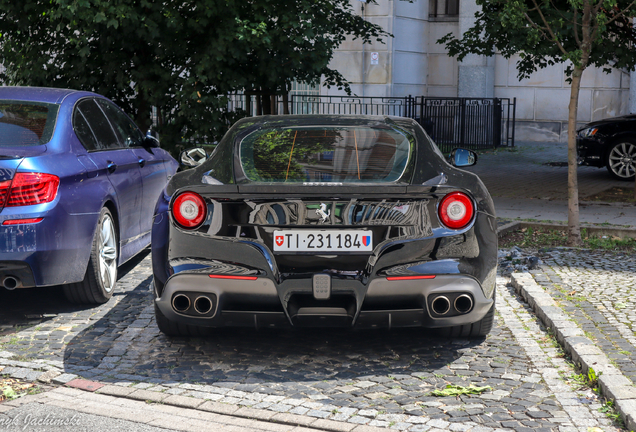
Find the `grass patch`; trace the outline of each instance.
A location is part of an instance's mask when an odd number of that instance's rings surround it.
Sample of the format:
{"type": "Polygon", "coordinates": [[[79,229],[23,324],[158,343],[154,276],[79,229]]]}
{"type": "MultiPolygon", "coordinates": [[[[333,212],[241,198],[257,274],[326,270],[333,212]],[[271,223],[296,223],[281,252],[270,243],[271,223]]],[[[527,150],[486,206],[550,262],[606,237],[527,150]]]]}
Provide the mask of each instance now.
{"type": "Polygon", "coordinates": [[[587,197],[581,198],[581,201],[592,201],[626,203],[635,203],[636,201],[634,198],[634,186],[630,187],[613,187],[602,192],[598,194],[587,197]]]}
{"type": "Polygon", "coordinates": [[[604,404],[597,410],[602,413],[603,413],[614,422],[614,424],[620,427],[624,427],[620,414],[615,407],[614,402],[610,400],[606,400],[604,404]]]}
{"type": "MultiPolygon", "coordinates": [[[[566,226],[564,229],[540,228],[527,227],[504,234],[499,240],[499,246],[505,248],[516,246],[530,248],[537,248],[567,246],[567,235],[566,226]]],[[[621,239],[615,236],[603,236],[601,237],[589,235],[584,227],[581,231],[584,247],[594,249],[636,252],[636,239],[630,238],[621,239]]]]}

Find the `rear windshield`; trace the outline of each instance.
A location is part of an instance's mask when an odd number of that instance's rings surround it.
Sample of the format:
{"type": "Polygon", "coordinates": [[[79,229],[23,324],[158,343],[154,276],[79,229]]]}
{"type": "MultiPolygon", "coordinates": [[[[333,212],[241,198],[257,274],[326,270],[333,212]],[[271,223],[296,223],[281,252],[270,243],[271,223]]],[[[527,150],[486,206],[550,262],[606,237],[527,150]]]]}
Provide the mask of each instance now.
{"type": "Polygon", "coordinates": [[[384,126],[372,127],[357,126],[353,127],[313,127],[265,128],[254,132],[243,139],[240,145],[240,157],[243,169],[248,179],[253,182],[279,182],[298,183],[313,182],[340,183],[388,183],[397,181],[405,171],[410,154],[412,138],[403,131],[384,126]]]}
{"type": "Polygon", "coordinates": [[[51,104],[38,102],[0,100],[0,147],[27,146],[31,146],[45,144],[50,141],[54,130],[59,106],[55,104],[51,104]]]}

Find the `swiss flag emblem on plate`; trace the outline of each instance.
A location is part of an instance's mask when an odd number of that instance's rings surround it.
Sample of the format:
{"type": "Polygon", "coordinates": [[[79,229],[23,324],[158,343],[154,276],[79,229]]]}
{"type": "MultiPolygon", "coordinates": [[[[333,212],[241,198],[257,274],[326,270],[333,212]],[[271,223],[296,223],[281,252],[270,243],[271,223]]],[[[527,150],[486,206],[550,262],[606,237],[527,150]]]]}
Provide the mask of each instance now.
{"type": "Polygon", "coordinates": [[[284,242],[284,236],[276,236],[275,239],[275,241],[278,246],[282,246],[284,242]]]}

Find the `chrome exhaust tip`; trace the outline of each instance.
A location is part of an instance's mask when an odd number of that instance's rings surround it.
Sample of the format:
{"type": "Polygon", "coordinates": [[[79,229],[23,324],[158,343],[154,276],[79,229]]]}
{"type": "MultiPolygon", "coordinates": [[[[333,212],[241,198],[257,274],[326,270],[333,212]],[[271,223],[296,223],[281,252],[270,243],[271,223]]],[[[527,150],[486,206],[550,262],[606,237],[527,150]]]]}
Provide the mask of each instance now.
{"type": "Polygon", "coordinates": [[[194,304],[194,308],[196,312],[202,315],[208,314],[212,309],[213,305],[213,304],[210,298],[206,296],[200,296],[195,299],[194,304]]]}
{"type": "Polygon", "coordinates": [[[183,294],[179,294],[174,296],[172,302],[172,306],[174,310],[181,313],[185,312],[189,309],[191,305],[191,301],[189,297],[183,294]]]}
{"type": "Polygon", "coordinates": [[[462,314],[468,313],[472,310],[473,306],[473,302],[472,297],[466,294],[462,294],[455,299],[454,303],[454,307],[456,311],[462,314]]]}
{"type": "Polygon", "coordinates": [[[451,306],[450,302],[448,298],[444,296],[437,296],[432,302],[431,306],[434,313],[438,315],[443,315],[447,314],[450,310],[451,306]]]}
{"type": "Polygon", "coordinates": [[[21,281],[18,279],[12,276],[8,276],[3,279],[3,286],[8,290],[13,290],[21,286],[21,281]]]}

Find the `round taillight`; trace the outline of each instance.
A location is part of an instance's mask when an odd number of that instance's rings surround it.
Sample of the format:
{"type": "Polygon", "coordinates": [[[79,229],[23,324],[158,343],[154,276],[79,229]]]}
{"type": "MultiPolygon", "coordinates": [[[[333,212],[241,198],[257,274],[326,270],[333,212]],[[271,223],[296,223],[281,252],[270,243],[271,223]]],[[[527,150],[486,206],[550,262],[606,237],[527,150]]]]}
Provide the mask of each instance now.
{"type": "Polygon", "coordinates": [[[175,200],[172,207],[172,213],[174,218],[178,224],[185,228],[192,229],[198,227],[204,220],[207,214],[205,202],[201,196],[195,193],[190,192],[186,192],[179,195],[175,200]]]}
{"type": "Polygon", "coordinates": [[[447,195],[443,198],[439,207],[439,216],[443,224],[449,228],[455,229],[459,229],[463,228],[469,224],[473,217],[474,212],[472,200],[465,194],[460,192],[455,192],[447,195]]]}

